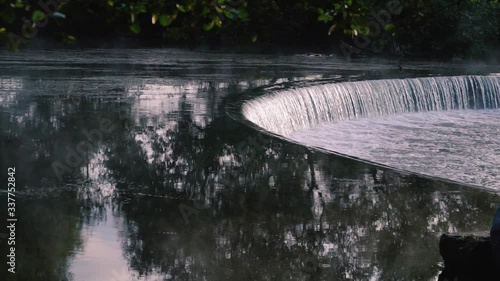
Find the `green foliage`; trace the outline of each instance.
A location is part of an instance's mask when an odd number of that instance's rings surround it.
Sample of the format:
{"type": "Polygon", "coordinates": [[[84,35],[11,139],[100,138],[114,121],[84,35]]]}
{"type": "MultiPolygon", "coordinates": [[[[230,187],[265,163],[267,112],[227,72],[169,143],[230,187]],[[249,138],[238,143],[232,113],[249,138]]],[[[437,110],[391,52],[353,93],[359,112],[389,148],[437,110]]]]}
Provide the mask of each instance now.
{"type": "Polygon", "coordinates": [[[140,24],[136,22],[134,23],[131,25],[130,24],[130,29],[132,32],[138,34],[136,33],[140,33],[141,29],[140,25],[138,25],[140,24]]]}
{"type": "Polygon", "coordinates": [[[325,12],[324,9],[320,8],[318,8],[318,19],[319,21],[328,22],[333,20],[333,16],[331,15],[329,11],[325,12]]]}
{"type": "MultiPolygon", "coordinates": [[[[166,27],[170,25],[175,18],[177,16],[171,15],[173,16],[167,15],[160,15],[159,18],[159,22],[161,26],[166,27]]],[[[154,20],[153,23],[154,25],[154,20]]]]}
{"type": "Polygon", "coordinates": [[[327,22],[332,22],[328,33],[331,34],[336,28],[340,28],[344,34],[356,36],[361,35],[366,35],[369,33],[368,24],[370,10],[366,1],[361,1],[344,0],[340,1],[329,1],[329,5],[334,8],[327,12],[328,16],[323,18],[327,22]]]}
{"type": "Polygon", "coordinates": [[[483,43],[486,42],[498,42],[500,35],[500,6],[497,1],[476,1],[475,5],[469,5],[463,12],[456,27],[456,41],[462,48],[462,54],[467,52],[474,56],[482,55],[488,52],[488,46],[483,43]],[[491,17],[492,14],[497,16],[495,17],[491,17]]]}
{"type": "Polygon", "coordinates": [[[434,0],[429,4],[424,5],[422,1],[413,0],[405,3],[401,15],[393,18],[394,30],[393,39],[410,52],[423,55],[430,54],[440,57],[449,57],[453,56],[474,57],[484,56],[491,47],[498,46],[498,39],[500,35],[500,5],[498,1],[482,0],[459,1],[447,0],[434,0]]]}
{"type": "Polygon", "coordinates": [[[254,42],[259,40],[273,42],[301,40],[318,40],[331,35],[331,40],[352,39],[361,36],[373,36],[373,22],[378,22],[374,15],[380,11],[388,11],[390,5],[396,2],[401,6],[401,10],[396,13],[391,12],[389,21],[380,26],[383,34],[371,38],[372,45],[387,51],[395,43],[411,53],[435,54],[482,55],[492,46],[497,46],[500,33],[500,0],[407,0],[363,0],[359,1],[347,0],[252,0],[178,0],[174,1],[156,0],[73,0],[65,2],[53,0],[57,5],[56,10],[47,12],[36,0],[0,0],[0,37],[11,49],[16,49],[19,44],[27,42],[32,37],[22,33],[26,29],[24,25],[28,24],[46,34],[52,34],[66,42],[75,42],[67,39],[68,34],[75,39],[79,36],[89,36],[130,33],[150,37],[161,37],[174,40],[196,40],[209,37],[247,42],[254,42]]]}
{"type": "Polygon", "coordinates": [[[41,22],[44,18],[45,20],[46,14],[39,10],[34,10],[32,14],[32,21],[35,22],[41,22]]]}

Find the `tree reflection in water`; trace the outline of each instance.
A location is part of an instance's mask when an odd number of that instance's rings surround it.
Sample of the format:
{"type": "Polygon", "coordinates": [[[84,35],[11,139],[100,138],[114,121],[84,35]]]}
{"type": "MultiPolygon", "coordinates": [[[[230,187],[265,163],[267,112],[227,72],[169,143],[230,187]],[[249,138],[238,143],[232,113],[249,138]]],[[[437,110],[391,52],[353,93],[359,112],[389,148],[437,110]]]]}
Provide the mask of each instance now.
{"type": "MultiPolygon", "coordinates": [[[[121,254],[131,273],[162,280],[429,280],[439,274],[438,235],[448,231],[476,231],[488,229],[497,197],[485,192],[404,175],[340,157],[328,155],[266,136],[259,136],[256,131],[229,118],[224,112],[223,97],[240,94],[244,89],[262,84],[298,79],[303,73],[288,66],[267,70],[268,79],[257,79],[262,73],[249,68],[237,69],[227,77],[223,70],[215,76],[207,75],[218,69],[208,64],[187,74],[148,68],[127,68],[118,76],[97,76],[96,85],[80,80],[84,75],[78,72],[69,74],[50,73],[44,82],[18,75],[16,88],[1,78],[2,112],[1,171],[10,166],[19,167],[19,197],[18,212],[22,220],[17,230],[19,271],[14,280],[80,280],[73,272],[92,235],[82,232],[83,226],[98,226],[108,220],[119,218],[117,237],[107,237],[110,241],[119,240],[121,254]],[[114,130],[86,151],[78,165],[59,182],[51,167],[54,160],[65,164],[68,147],[73,148],[86,139],[82,131],[96,129],[105,117],[113,121],[114,130]],[[43,85],[55,93],[22,96],[23,93],[35,91],[43,85]],[[132,78],[123,85],[123,77],[147,71],[146,78],[132,78]],[[95,95],[65,96],[71,89],[95,95]],[[151,78],[168,74],[176,79],[151,78]],[[182,207],[189,211],[187,221],[181,212],[182,207]],[[102,94],[102,88],[111,90],[102,94]],[[62,78],[69,76],[71,83],[62,78]]],[[[103,267],[109,266],[108,260],[95,262],[103,267]]],[[[322,68],[315,74],[328,76],[322,68]]],[[[6,252],[6,243],[1,243],[1,251],[6,252]]]]}

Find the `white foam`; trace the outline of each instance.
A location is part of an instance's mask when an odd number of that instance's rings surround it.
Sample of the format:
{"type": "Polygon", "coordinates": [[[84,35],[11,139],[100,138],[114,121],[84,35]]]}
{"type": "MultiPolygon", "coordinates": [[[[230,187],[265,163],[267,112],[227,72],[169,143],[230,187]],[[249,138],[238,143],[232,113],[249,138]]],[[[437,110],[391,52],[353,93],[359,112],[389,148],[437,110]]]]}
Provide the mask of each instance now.
{"type": "Polygon", "coordinates": [[[434,177],[443,178],[461,183],[500,190],[500,109],[492,110],[462,110],[439,112],[413,113],[358,119],[335,123],[327,123],[302,131],[291,134],[289,138],[306,145],[318,147],[396,168],[434,177]]]}
{"type": "Polygon", "coordinates": [[[500,108],[500,77],[494,76],[456,76],[454,77],[440,77],[405,79],[379,80],[317,85],[313,86],[279,91],[246,102],[243,106],[242,110],[244,117],[266,130],[285,136],[296,131],[304,130],[324,122],[337,122],[356,118],[415,112],[463,109],[500,108]]]}

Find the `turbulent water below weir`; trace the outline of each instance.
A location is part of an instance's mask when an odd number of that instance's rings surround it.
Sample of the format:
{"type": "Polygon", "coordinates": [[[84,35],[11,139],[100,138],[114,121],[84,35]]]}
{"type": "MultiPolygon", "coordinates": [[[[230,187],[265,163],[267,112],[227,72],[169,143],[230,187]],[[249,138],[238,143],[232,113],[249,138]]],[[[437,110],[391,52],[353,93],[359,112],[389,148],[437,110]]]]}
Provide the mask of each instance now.
{"type": "Polygon", "coordinates": [[[326,123],[307,130],[294,133],[288,138],[306,145],[317,147],[393,167],[429,176],[442,178],[467,184],[500,190],[500,123],[500,110],[462,110],[437,112],[414,113],[357,119],[336,123],[326,123]]]}
{"type": "Polygon", "coordinates": [[[396,169],[449,180],[461,183],[495,189],[500,189],[500,142],[498,138],[500,126],[500,77],[493,76],[461,76],[376,80],[323,84],[282,90],[258,97],[244,104],[242,111],[247,119],[266,130],[309,146],[318,147],[345,155],[380,164],[396,169]]]}

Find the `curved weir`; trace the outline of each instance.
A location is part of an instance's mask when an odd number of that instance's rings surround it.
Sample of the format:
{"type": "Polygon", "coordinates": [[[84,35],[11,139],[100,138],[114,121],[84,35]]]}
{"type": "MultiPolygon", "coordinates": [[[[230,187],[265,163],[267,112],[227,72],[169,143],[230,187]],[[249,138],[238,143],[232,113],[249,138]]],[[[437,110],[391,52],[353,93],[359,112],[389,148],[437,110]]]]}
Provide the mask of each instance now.
{"type": "Polygon", "coordinates": [[[371,117],[403,113],[465,109],[500,108],[500,77],[490,76],[457,76],[455,77],[443,77],[404,79],[380,80],[326,84],[280,91],[251,100],[245,103],[242,108],[243,114],[247,119],[265,130],[284,136],[306,129],[325,122],[335,122],[363,117],[371,117]]]}
{"type": "Polygon", "coordinates": [[[318,85],[274,92],[246,102],[242,108],[243,114],[249,121],[266,130],[307,146],[319,148],[392,168],[476,186],[500,190],[500,149],[500,77],[490,76],[462,76],[460,77],[443,77],[396,80],[380,80],[318,85]]]}

